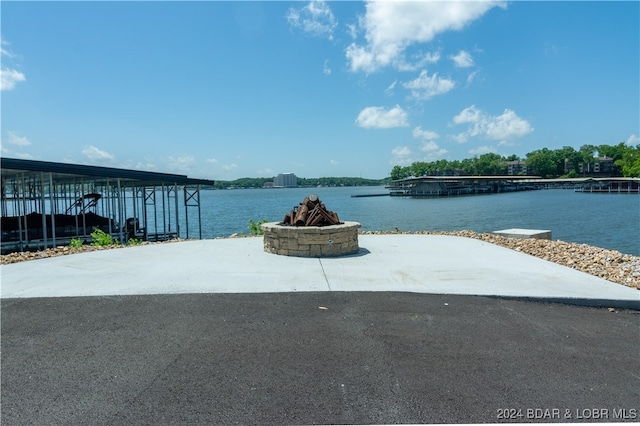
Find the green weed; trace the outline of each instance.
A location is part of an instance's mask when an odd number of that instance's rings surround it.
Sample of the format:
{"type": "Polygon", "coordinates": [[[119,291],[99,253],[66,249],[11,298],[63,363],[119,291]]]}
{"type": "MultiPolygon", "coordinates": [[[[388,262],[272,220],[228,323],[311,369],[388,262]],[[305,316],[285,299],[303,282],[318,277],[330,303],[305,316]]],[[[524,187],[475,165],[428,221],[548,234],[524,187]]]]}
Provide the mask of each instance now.
{"type": "Polygon", "coordinates": [[[92,238],[91,246],[106,246],[113,245],[114,243],[112,236],[106,233],[98,228],[94,228],[94,231],[90,234],[92,238]]]}
{"type": "Polygon", "coordinates": [[[263,235],[263,231],[260,226],[260,225],[268,222],[268,220],[266,219],[255,221],[251,218],[250,217],[248,227],[250,231],[249,235],[254,236],[258,236],[263,235]]]}

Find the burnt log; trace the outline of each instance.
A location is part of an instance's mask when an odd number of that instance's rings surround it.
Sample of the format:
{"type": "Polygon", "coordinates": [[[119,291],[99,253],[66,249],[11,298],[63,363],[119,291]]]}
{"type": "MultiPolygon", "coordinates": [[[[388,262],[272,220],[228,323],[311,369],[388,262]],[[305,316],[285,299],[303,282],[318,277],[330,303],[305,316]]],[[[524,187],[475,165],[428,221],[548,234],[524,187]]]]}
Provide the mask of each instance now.
{"type": "Polygon", "coordinates": [[[295,217],[294,224],[297,225],[301,225],[305,224],[308,216],[309,208],[306,204],[302,204],[298,209],[295,217]]]}
{"type": "Polygon", "coordinates": [[[304,198],[302,202],[297,206],[288,214],[285,217],[281,224],[283,225],[300,226],[321,226],[336,225],[341,223],[337,214],[334,212],[327,210],[325,205],[320,201],[316,194],[312,194],[309,196],[304,198]]]}

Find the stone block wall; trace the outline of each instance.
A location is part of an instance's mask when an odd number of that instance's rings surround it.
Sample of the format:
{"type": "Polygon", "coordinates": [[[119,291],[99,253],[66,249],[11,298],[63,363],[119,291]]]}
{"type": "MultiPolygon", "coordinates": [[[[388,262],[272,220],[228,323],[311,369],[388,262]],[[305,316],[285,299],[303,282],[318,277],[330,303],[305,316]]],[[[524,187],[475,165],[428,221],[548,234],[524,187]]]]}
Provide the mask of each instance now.
{"type": "Polygon", "coordinates": [[[264,251],[270,253],[289,256],[310,257],[324,257],[337,256],[357,253],[359,249],[358,240],[358,230],[361,225],[356,222],[345,222],[338,225],[305,227],[287,226],[274,222],[260,225],[264,233],[264,251]]]}

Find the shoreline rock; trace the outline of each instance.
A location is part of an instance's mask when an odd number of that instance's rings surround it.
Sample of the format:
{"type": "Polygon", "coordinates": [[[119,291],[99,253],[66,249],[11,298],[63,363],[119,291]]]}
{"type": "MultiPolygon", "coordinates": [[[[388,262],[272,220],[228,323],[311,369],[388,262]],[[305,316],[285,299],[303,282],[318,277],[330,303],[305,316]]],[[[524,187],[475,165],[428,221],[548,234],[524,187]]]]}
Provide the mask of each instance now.
{"type": "MultiPolygon", "coordinates": [[[[640,290],[640,256],[625,254],[616,251],[583,244],[566,242],[558,240],[530,239],[509,238],[489,233],[480,233],[466,230],[462,231],[418,231],[414,232],[392,231],[359,231],[360,235],[420,234],[427,235],[446,235],[477,239],[530,255],[602,278],[606,280],[640,290]]],[[[118,245],[111,246],[85,246],[78,248],[72,248],[65,246],[33,252],[15,253],[0,255],[0,265],[51,257],[109,249],[131,248],[136,246],[118,245]]],[[[149,243],[145,241],[142,245],[170,243],[184,241],[184,239],[175,239],[165,242],[149,243]]],[[[252,237],[234,234],[228,238],[252,237]]]]}

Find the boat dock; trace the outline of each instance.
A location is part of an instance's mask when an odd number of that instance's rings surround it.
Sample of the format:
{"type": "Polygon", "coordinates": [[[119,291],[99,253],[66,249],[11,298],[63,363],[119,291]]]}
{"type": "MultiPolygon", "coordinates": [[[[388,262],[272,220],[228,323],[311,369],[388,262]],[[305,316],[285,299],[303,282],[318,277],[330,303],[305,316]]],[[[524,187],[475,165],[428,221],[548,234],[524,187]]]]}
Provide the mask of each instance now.
{"type": "Polygon", "coordinates": [[[78,239],[86,243],[92,240],[91,233],[98,229],[120,243],[125,243],[131,239],[146,241],[163,241],[177,237],[194,238],[194,229],[197,237],[202,238],[200,214],[200,187],[213,187],[214,181],[190,178],[180,175],[94,166],[5,158],[1,158],[1,172],[2,177],[0,207],[1,240],[1,252],[40,250],[61,245],[68,245],[72,239],[78,239]]]}
{"type": "Polygon", "coordinates": [[[433,197],[497,193],[558,188],[573,189],[577,192],[594,193],[611,193],[640,194],[640,178],[611,177],[605,178],[583,178],[545,179],[535,176],[424,176],[397,180],[386,187],[390,191],[389,195],[394,196],[425,197],[433,197]]]}
{"type": "Polygon", "coordinates": [[[390,196],[390,193],[379,193],[375,194],[357,194],[351,195],[351,198],[373,197],[388,196],[390,196]]]}

